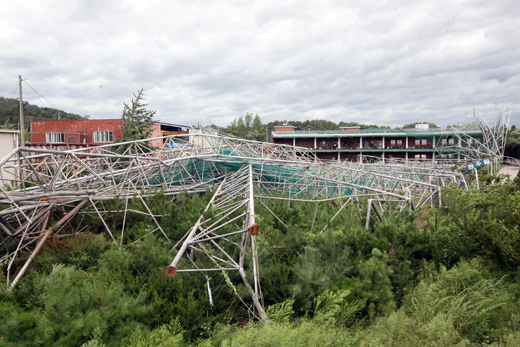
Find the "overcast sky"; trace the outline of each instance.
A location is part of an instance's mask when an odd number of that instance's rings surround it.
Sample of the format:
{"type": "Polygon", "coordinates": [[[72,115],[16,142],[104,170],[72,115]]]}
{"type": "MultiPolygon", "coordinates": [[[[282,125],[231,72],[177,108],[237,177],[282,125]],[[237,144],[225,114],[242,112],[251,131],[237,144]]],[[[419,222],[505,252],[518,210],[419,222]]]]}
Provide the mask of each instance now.
{"type": "Polygon", "coordinates": [[[357,1],[208,1],[165,1],[151,0],[131,1],[17,0],[5,5],[0,13],[0,97],[17,97],[16,85],[19,74],[46,99],[42,99],[27,85],[23,85],[24,99],[39,106],[54,107],[93,118],[120,118],[123,102],[130,102],[133,93],[144,86],[149,109],[157,110],[156,118],[165,122],[187,124],[207,118],[222,127],[246,112],[258,113],[263,121],[321,119],[398,126],[417,121],[428,121],[444,126],[455,123],[478,106],[504,100],[511,111],[511,124],[520,125],[520,1],[499,0],[357,1]]]}

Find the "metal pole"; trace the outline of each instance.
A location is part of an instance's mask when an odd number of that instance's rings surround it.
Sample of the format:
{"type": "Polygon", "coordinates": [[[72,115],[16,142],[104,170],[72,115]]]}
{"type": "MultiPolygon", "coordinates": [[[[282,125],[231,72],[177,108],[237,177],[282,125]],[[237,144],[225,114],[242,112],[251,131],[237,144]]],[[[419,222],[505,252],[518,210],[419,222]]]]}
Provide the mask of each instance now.
{"type": "Polygon", "coordinates": [[[189,233],[174,259],[170,265],[164,269],[163,275],[168,275],[166,276],[174,277],[177,270],[177,265],[181,258],[184,254],[189,244],[192,240],[198,229],[201,223],[203,216],[204,212],[206,212],[213,202],[226,182],[226,177],[219,186],[216,192],[210,201],[207,205],[204,211],[199,218],[199,219],[189,233]]]}
{"type": "Polygon", "coordinates": [[[77,213],[89,200],[88,198],[85,198],[71,211],[60,220],[52,227],[46,230],[42,237],[29,258],[28,259],[9,287],[9,290],[13,290],[15,286],[32,261],[36,256],[43,245],[46,241],[50,234],[54,231],[58,230],[60,226],[61,226],[77,213]]]}
{"type": "Polygon", "coordinates": [[[22,88],[22,78],[20,74],[19,77],[19,110],[20,116],[19,114],[20,119],[20,123],[21,143],[21,147],[25,147],[25,137],[24,118],[23,109],[22,88]]]}

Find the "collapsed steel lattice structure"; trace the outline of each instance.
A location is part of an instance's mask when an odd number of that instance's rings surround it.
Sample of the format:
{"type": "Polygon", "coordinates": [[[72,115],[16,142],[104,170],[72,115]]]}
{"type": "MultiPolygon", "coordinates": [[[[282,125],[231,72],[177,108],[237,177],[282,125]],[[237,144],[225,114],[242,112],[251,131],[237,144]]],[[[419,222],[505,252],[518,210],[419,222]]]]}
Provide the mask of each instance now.
{"type": "Polygon", "coordinates": [[[0,265],[5,270],[9,288],[13,288],[49,237],[64,238],[85,232],[85,227],[72,228],[69,223],[73,217],[80,220],[94,218],[103,226],[113,243],[121,248],[125,242],[125,223],[129,214],[146,215],[154,227],[147,232],[159,234],[172,244],[175,255],[171,264],[165,267],[164,274],[171,276],[185,272],[238,271],[244,283],[251,293],[254,304],[262,319],[268,319],[263,310],[259,267],[255,240],[259,227],[255,222],[255,202],[262,205],[284,225],[286,224],[269,208],[269,202],[278,199],[316,204],[313,225],[319,208],[324,202],[334,200],[339,202],[333,220],[349,205],[353,205],[366,215],[366,228],[374,220],[381,220],[390,214],[407,209],[412,211],[422,207],[441,203],[441,188],[452,183],[466,186],[464,175],[441,165],[417,163],[398,164],[323,163],[305,148],[251,141],[218,135],[202,129],[196,134],[161,137],[162,148],[153,148],[147,144],[150,139],[119,144],[64,151],[35,148],[18,148],[0,161],[0,265]],[[199,219],[181,240],[171,240],[159,222],[160,216],[152,214],[146,199],[158,190],[173,197],[183,192],[196,193],[212,190],[213,197],[199,219]],[[123,212],[124,216],[121,230],[111,230],[107,222],[111,214],[123,212]],[[125,209],[115,211],[105,208],[106,201],[117,198],[125,202],[125,209]],[[210,260],[214,266],[198,268],[195,251],[210,260]],[[140,211],[127,208],[129,199],[139,199],[144,207],[140,211]],[[248,282],[246,270],[252,270],[253,284],[248,282]],[[238,252],[230,253],[223,244],[234,246],[238,252]],[[29,256],[23,261],[14,262],[22,253],[29,256]]]}
{"type": "Polygon", "coordinates": [[[468,114],[456,124],[449,126],[450,134],[446,134],[440,138],[437,144],[438,151],[437,155],[442,158],[445,157],[452,157],[460,159],[477,159],[483,156],[495,158],[501,161],[503,157],[508,133],[511,111],[504,101],[474,108],[472,114],[468,114]],[[454,146],[447,145],[449,137],[456,139],[454,146]]]}

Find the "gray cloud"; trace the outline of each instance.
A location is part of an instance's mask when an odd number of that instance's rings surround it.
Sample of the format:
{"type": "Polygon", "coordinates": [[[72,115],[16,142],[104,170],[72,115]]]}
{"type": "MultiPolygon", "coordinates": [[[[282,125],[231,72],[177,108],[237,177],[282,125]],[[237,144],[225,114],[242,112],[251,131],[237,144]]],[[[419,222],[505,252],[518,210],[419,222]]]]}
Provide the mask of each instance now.
{"type": "MultiPolygon", "coordinates": [[[[424,120],[446,125],[461,118],[475,106],[505,100],[513,111],[511,123],[520,125],[518,89],[520,68],[520,48],[517,41],[520,36],[520,4],[507,1],[468,1],[456,3],[451,1],[324,1],[320,2],[242,1],[210,2],[206,1],[175,2],[158,1],[116,3],[96,0],[69,2],[53,0],[44,3],[27,0],[10,4],[10,11],[0,13],[0,46],[7,47],[0,56],[0,95],[9,96],[19,74],[50,101],[67,111],[98,118],[118,118],[124,102],[128,102],[136,90],[144,87],[149,107],[158,111],[156,116],[164,121],[187,124],[207,117],[217,124],[226,125],[235,117],[251,112],[260,114],[264,122],[279,119],[326,119],[338,122],[342,120],[399,126],[411,122],[424,120]]],[[[29,89],[24,96],[30,103],[42,103],[29,89]]]]}

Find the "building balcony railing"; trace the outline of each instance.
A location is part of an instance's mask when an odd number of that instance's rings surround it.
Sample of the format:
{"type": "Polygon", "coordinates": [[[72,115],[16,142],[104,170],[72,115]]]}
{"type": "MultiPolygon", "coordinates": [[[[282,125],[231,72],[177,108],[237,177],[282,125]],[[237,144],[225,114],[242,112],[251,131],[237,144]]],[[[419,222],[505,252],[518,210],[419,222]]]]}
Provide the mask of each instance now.
{"type": "MultiPolygon", "coordinates": [[[[275,136],[292,135],[296,136],[309,135],[359,135],[384,134],[400,134],[405,135],[407,134],[426,135],[430,133],[447,133],[447,134],[459,131],[459,129],[452,127],[446,128],[433,128],[416,130],[412,128],[408,129],[379,129],[375,128],[355,130],[312,130],[308,131],[304,130],[288,131],[273,131],[271,135],[275,136]]],[[[464,127],[463,132],[482,132],[482,129],[475,127],[467,128],[469,127],[464,127]]]]}

